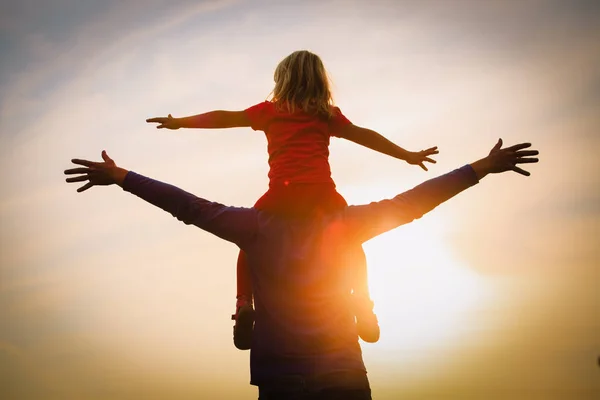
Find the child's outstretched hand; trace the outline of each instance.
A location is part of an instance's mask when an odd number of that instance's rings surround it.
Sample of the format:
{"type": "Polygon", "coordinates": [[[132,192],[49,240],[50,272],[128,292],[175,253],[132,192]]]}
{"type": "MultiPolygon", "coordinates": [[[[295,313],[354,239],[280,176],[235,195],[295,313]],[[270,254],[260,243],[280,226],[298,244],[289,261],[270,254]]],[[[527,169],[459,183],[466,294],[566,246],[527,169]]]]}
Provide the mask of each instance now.
{"type": "Polygon", "coordinates": [[[426,171],[428,171],[424,164],[424,162],[436,163],[436,161],[428,157],[439,153],[436,146],[431,148],[417,152],[407,152],[406,159],[404,160],[410,164],[419,166],[426,171]]]}
{"type": "Polygon", "coordinates": [[[177,118],[173,118],[171,114],[170,114],[166,117],[156,117],[147,119],[146,122],[151,123],[158,123],[157,129],[168,128],[166,129],[171,129],[175,130],[181,128],[181,126],[177,118]]]}

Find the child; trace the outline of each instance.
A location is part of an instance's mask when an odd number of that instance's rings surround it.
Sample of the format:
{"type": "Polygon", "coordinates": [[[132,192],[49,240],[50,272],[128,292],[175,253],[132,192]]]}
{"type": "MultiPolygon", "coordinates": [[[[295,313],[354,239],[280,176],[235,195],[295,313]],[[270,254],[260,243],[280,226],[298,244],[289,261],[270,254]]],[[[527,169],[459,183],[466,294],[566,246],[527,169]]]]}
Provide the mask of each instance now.
{"type": "MultiPolygon", "coordinates": [[[[242,111],[215,111],[183,118],[164,117],[150,118],[147,122],[160,124],[156,128],[178,129],[183,128],[223,128],[246,127],[265,132],[268,141],[269,167],[269,189],[255,204],[255,208],[294,217],[305,217],[316,212],[332,212],[347,206],[343,197],[336,191],[328,161],[330,136],[340,137],[415,165],[427,170],[424,161],[435,163],[429,156],[438,153],[437,147],[417,152],[409,152],[399,147],[374,131],[353,125],[333,103],[326,71],[320,58],[309,51],[296,51],[281,61],[274,72],[275,87],[272,92],[272,99],[258,104],[242,111]]],[[[365,342],[377,342],[380,334],[378,324],[368,290],[366,258],[363,250],[360,246],[356,251],[356,265],[351,266],[355,312],[358,334],[365,342]]],[[[254,318],[252,302],[252,284],[244,253],[240,251],[237,264],[237,296],[234,332],[234,343],[237,348],[243,350],[250,348],[254,318]]]]}

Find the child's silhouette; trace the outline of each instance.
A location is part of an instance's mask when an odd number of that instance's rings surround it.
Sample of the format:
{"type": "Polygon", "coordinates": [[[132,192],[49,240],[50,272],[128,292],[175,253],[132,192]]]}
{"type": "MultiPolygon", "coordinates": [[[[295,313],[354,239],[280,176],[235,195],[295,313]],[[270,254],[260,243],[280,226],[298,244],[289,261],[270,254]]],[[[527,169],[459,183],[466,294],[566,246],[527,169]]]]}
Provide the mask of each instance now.
{"type": "MultiPolygon", "coordinates": [[[[340,137],[415,165],[427,170],[423,162],[436,162],[428,157],[438,153],[437,146],[418,152],[406,151],[374,131],[353,125],[333,103],[327,74],[320,57],[308,51],[296,51],[284,58],[277,67],[274,74],[275,85],[271,100],[263,102],[242,111],[215,111],[183,118],[163,117],[151,118],[146,121],[159,124],[157,128],[177,129],[182,128],[221,128],[248,127],[265,132],[268,142],[270,189],[257,201],[254,208],[293,218],[303,218],[315,213],[329,213],[346,207],[347,203],[337,191],[331,177],[328,148],[331,136],[340,137]]],[[[351,266],[354,298],[353,304],[359,336],[366,342],[377,342],[380,334],[378,322],[373,310],[368,288],[366,258],[362,248],[357,248],[355,264],[351,266]]],[[[234,343],[238,349],[250,349],[254,316],[252,303],[253,289],[245,254],[240,250],[237,266],[237,297],[234,333],[234,343]]]]}

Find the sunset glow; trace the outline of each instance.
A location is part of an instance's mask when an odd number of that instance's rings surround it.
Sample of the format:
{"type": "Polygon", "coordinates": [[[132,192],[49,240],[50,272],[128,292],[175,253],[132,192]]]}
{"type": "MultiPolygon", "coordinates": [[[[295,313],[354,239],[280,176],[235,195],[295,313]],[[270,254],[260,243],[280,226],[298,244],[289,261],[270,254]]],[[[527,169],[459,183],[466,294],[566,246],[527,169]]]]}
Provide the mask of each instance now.
{"type": "Polygon", "coordinates": [[[491,176],[419,220],[365,243],[371,291],[381,326],[381,342],[362,345],[375,400],[417,399],[562,400],[600,398],[600,287],[598,228],[600,224],[600,112],[600,1],[391,1],[329,0],[286,3],[263,1],[89,1],[5,2],[0,6],[0,169],[0,399],[88,400],[103,399],[256,399],[256,388],[249,385],[249,354],[233,348],[231,315],[235,302],[235,262],[238,248],[180,221],[116,188],[99,188],[79,194],[61,175],[73,157],[97,160],[104,149],[122,166],[224,204],[249,207],[268,189],[265,135],[250,129],[158,131],[144,119],[158,115],[186,116],[217,109],[240,110],[264,100],[272,89],[274,67],[293,50],[308,49],[320,55],[333,80],[334,101],[353,123],[376,130],[409,151],[438,146],[440,153],[428,172],[342,139],[332,139],[330,161],[337,189],[353,205],[389,198],[429,179],[485,156],[500,136],[507,145],[530,140],[540,152],[540,164],[530,166],[531,178],[512,174],[491,176]]]}

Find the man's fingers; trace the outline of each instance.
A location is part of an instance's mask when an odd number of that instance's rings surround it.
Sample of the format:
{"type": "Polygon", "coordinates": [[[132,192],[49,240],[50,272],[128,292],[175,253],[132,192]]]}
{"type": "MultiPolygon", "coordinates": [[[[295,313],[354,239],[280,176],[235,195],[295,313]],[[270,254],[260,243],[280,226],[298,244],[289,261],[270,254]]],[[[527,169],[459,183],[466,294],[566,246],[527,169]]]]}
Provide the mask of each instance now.
{"type": "Polygon", "coordinates": [[[90,188],[95,185],[91,182],[88,182],[88,183],[81,187],[76,190],[80,193],[90,188]]]}
{"type": "Polygon", "coordinates": [[[501,138],[499,138],[499,139],[495,146],[493,147],[492,152],[499,150],[502,146],[503,142],[501,138]]]}
{"type": "Polygon", "coordinates": [[[540,160],[537,158],[522,158],[517,160],[516,159],[515,163],[520,163],[518,164],[525,163],[536,163],[540,160]]]}
{"type": "Polygon", "coordinates": [[[423,170],[428,171],[428,170],[423,163],[424,162],[421,162],[418,164],[423,170]]]}
{"type": "Polygon", "coordinates": [[[436,161],[428,157],[425,157],[424,160],[425,161],[432,163],[437,163],[436,161]]]}
{"type": "Polygon", "coordinates": [[[73,169],[68,169],[64,171],[64,174],[68,175],[77,174],[86,174],[90,172],[90,168],[71,168],[73,169]]]}
{"type": "Polygon", "coordinates": [[[530,176],[530,174],[529,172],[522,169],[516,166],[515,166],[510,169],[522,175],[526,176],[530,176]]]}
{"type": "Polygon", "coordinates": [[[526,148],[531,147],[531,143],[520,143],[506,148],[503,150],[508,151],[517,151],[526,148]]]}
{"type": "Polygon", "coordinates": [[[114,162],[108,155],[106,151],[104,149],[101,154],[102,159],[106,162],[114,162]]]}
{"type": "Polygon", "coordinates": [[[160,124],[162,125],[158,125],[157,128],[157,129],[161,129],[165,128],[164,124],[160,124]]]}
{"type": "Polygon", "coordinates": [[[85,166],[90,167],[96,166],[98,163],[86,160],[80,159],[72,159],[71,161],[72,163],[85,166]]]}
{"type": "Polygon", "coordinates": [[[154,117],[152,118],[146,119],[146,122],[151,123],[162,123],[167,119],[163,117],[154,117]]]}
{"type": "Polygon", "coordinates": [[[71,183],[84,181],[89,180],[89,176],[87,175],[80,175],[80,176],[68,178],[67,177],[66,182],[71,183]]]}
{"type": "Polygon", "coordinates": [[[424,153],[427,155],[439,154],[439,152],[436,145],[434,147],[427,149],[421,152],[424,153]]]}
{"type": "Polygon", "coordinates": [[[515,152],[515,155],[519,157],[521,157],[534,156],[539,154],[539,151],[535,150],[526,150],[522,151],[519,151],[515,152]]]}

